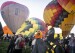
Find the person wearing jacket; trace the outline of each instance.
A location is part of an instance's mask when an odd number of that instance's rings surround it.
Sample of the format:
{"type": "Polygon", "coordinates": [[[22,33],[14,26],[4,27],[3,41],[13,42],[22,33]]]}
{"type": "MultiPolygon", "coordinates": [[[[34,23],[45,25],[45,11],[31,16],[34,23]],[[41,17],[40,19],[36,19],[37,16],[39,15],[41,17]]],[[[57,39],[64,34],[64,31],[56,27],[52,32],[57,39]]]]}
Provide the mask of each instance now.
{"type": "Polygon", "coordinates": [[[20,43],[22,39],[23,41],[23,38],[21,34],[19,34],[18,37],[15,42],[15,49],[14,53],[22,53],[22,48],[19,47],[19,43],[20,43]]]}
{"type": "Polygon", "coordinates": [[[46,47],[44,42],[42,38],[43,36],[42,32],[39,30],[35,33],[34,38],[36,39],[35,42],[36,40],[34,47],[33,45],[32,53],[46,53],[46,47]]]}

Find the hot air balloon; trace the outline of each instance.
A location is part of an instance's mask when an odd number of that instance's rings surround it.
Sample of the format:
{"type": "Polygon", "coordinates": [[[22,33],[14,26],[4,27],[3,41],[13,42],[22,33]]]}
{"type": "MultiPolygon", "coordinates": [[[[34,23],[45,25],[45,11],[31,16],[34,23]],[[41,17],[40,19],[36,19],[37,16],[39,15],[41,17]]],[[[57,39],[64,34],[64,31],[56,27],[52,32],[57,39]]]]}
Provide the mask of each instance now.
{"type": "Polygon", "coordinates": [[[64,36],[68,35],[68,32],[69,34],[71,30],[74,25],[75,22],[74,21],[75,17],[74,19],[74,14],[70,13],[72,14],[70,14],[60,6],[58,2],[53,0],[53,1],[49,3],[46,7],[44,11],[44,19],[47,24],[49,24],[54,27],[60,27],[61,28],[63,32],[62,31],[63,35],[64,36]],[[53,10],[57,9],[56,10],[56,11],[53,10]],[[56,9],[56,7],[57,7],[57,8],[56,9]]]}
{"type": "Polygon", "coordinates": [[[60,5],[68,12],[70,13],[75,12],[75,0],[57,0],[60,5]]]}
{"type": "Polygon", "coordinates": [[[1,7],[1,13],[3,18],[7,25],[11,30],[14,34],[16,32],[19,27],[20,29],[20,25],[28,18],[29,12],[28,8],[25,6],[21,4],[11,1],[6,1],[8,2],[3,3],[1,7]]]}
{"type": "Polygon", "coordinates": [[[30,18],[23,23],[21,27],[21,28],[18,29],[16,33],[17,34],[22,34],[27,37],[32,37],[37,30],[41,30],[43,34],[44,32],[44,35],[47,31],[47,28],[45,23],[41,20],[37,18],[33,17],[34,18],[30,18]]]}

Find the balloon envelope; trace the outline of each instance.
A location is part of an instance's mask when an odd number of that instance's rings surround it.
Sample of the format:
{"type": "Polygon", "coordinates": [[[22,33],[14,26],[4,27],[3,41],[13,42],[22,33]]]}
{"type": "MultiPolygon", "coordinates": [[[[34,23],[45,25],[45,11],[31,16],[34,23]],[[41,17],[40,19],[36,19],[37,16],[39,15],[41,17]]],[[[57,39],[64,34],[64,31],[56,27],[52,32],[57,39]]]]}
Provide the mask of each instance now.
{"type": "Polygon", "coordinates": [[[62,27],[63,34],[64,36],[68,35],[75,24],[75,14],[68,14],[68,17],[64,18],[64,22],[63,20],[62,23],[60,25],[61,29],[62,27]]]}
{"type": "Polygon", "coordinates": [[[28,18],[29,12],[28,8],[25,6],[21,4],[14,2],[8,2],[10,1],[6,2],[2,4],[1,13],[3,18],[7,25],[12,31],[13,32],[15,33],[22,23],[28,18]],[[10,3],[11,3],[11,4],[10,5],[10,3]],[[8,5],[7,6],[7,4],[8,4],[8,5]]]}
{"type": "Polygon", "coordinates": [[[71,12],[75,12],[75,0],[57,0],[60,5],[68,12],[71,13],[71,12]]]}
{"type": "MultiPolygon", "coordinates": [[[[28,36],[29,37],[33,36],[36,31],[39,30],[43,31],[43,32],[47,32],[47,28],[45,23],[41,20],[37,18],[30,18],[24,22],[21,27],[21,28],[18,29],[16,33],[17,34],[21,33],[22,32],[24,32],[24,36],[28,36]],[[25,24],[27,25],[24,25],[25,24]],[[26,27],[23,27],[24,26],[26,27]],[[20,31],[20,30],[21,30],[22,31],[20,31]]],[[[46,33],[44,33],[44,34],[45,34],[46,33]]]]}

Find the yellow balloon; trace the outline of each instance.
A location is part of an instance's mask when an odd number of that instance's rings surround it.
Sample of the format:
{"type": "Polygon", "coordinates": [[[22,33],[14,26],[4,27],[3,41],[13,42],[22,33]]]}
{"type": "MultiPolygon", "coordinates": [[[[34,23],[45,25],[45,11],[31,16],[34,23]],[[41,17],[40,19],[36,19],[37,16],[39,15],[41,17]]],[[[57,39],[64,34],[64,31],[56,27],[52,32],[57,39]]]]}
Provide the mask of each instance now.
{"type": "Polygon", "coordinates": [[[25,35],[27,36],[31,33],[29,31],[25,31],[25,35]]]}
{"type": "Polygon", "coordinates": [[[30,28],[29,30],[32,34],[35,30],[34,28],[30,28]]]}
{"type": "Polygon", "coordinates": [[[21,27],[25,27],[26,25],[25,21],[21,26],[21,27]]]}
{"type": "Polygon", "coordinates": [[[24,32],[19,33],[22,34],[24,37],[24,32]]]}
{"type": "Polygon", "coordinates": [[[24,22],[21,27],[21,28],[18,29],[16,33],[17,34],[19,34],[23,29],[24,31],[24,28],[28,25],[24,22]]]}
{"type": "Polygon", "coordinates": [[[20,33],[23,29],[21,28],[17,30],[16,35],[20,33]]]}
{"type": "Polygon", "coordinates": [[[34,24],[33,27],[36,31],[37,30],[39,26],[37,25],[39,24],[34,24]]]}
{"type": "Polygon", "coordinates": [[[62,28],[63,36],[64,36],[68,35],[75,24],[75,14],[72,14],[72,13],[68,15],[69,16],[65,18],[64,21],[63,20],[61,24],[60,25],[61,30],[62,28]]]}

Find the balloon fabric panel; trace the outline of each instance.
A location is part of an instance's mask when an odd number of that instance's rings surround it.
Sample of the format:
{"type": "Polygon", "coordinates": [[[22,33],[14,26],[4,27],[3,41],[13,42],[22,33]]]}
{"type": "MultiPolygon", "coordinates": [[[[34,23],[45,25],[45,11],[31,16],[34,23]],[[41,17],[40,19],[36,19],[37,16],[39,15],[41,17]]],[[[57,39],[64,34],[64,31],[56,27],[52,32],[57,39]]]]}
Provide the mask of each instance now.
{"type": "Polygon", "coordinates": [[[1,7],[2,10],[5,6],[11,5],[9,4],[13,4],[17,3],[12,1],[8,1],[4,3],[3,3],[1,7]]]}
{"type": "Polygon", "coordinates": [[[71,13],[71,12],[75,12],[75,0],[57,0],[60,5],[68,12],[71,13]]]}
{"type": "Polygon", "coordinates": [[[50,25],[54,26],[56,18],[57,19],[58,19],[58,15],[61,13],[62,9],[62,8],[58,3],[57,1],[53,1],[49,3],[46,7],[44,11],[44,19],[46,23],[46,24],[50,24],[50,25]]]}

